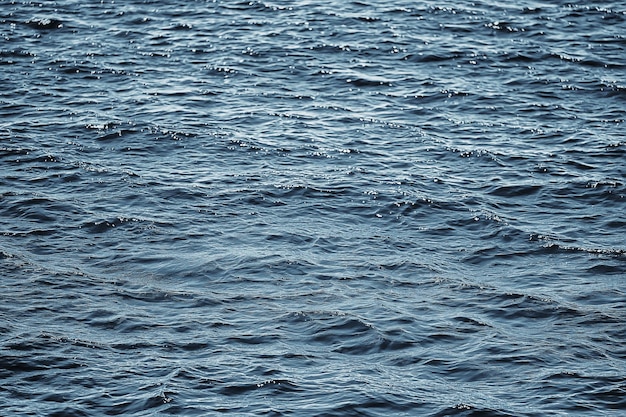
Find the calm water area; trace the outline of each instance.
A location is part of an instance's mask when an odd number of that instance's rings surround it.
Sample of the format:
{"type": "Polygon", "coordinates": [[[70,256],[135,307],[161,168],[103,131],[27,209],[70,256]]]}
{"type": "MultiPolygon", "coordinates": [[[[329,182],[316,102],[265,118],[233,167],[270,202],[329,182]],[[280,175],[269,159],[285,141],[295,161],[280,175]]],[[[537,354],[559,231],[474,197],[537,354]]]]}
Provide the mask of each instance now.
{"type": "Polygon", "coordinates": [[[253,1],[217,0],[0,1],[0,415],[7,416],[481,416],[622,416],[626,409],[626,8],[624,2],[517,1],[253,1]]]}

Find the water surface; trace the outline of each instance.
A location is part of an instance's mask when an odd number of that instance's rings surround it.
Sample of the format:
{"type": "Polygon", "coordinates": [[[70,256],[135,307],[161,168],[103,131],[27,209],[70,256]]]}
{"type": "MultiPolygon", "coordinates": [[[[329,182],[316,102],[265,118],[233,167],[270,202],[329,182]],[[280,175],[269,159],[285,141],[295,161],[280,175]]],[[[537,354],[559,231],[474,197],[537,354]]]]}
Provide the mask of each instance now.
{"type": "Polygon", "coordinates": [[[486,0],[464,5],[448,2],[230,1],[18,2],[0,0],[0,403],[8,415],[65,416],[119,415],[426,416],[477,416],[618,415],[626,406],[626,273],[625,208],[626,8],[619,2],[572,3],[524,1],[509,6],[486,0]]]}

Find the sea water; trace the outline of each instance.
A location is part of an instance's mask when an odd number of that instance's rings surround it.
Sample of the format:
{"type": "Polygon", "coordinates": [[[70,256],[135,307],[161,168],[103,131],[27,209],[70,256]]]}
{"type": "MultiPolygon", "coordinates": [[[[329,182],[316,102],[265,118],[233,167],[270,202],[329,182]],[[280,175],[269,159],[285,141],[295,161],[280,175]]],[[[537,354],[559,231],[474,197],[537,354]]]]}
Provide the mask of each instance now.
{"type": "Polygon", "coordinates": [[[215,416],[474,416],[621,415],[626,407],[626,124],[626,6],[620,2],[519,1],[291,1],[12,1],[0,0],[0,414],[7,416],[215,416]]]}

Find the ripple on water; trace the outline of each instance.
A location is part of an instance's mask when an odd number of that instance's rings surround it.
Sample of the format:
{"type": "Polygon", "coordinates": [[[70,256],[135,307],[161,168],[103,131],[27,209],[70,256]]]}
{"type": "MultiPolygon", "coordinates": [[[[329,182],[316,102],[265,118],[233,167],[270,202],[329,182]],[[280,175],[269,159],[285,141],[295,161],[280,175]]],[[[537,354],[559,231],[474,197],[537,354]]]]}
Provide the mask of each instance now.
{"type": "Polygon", "coordinates": [[[67,1],[5,3],[0,21],[0,244],[0,366],[7,413],[65,415],[115,414],[378,415],[536,416],[550,414],[605,414],[624,407],[624,220],[623,121],[625,12],[616,5],[501,5],[490,1],[449,6],[405,1],[389,6],[360,3],[262,2],[88,3],[67,1]]]}

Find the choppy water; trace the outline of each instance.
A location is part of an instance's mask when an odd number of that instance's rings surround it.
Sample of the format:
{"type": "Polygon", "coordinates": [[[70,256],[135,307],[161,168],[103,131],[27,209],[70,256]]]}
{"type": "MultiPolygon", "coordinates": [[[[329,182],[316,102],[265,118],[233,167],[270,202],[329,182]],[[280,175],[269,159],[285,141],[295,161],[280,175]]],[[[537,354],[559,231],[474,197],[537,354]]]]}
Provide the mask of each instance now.
{"type": "Polygon", "coordinates": [[[626,6],[620,2],[477,2],[473,3],[409,1],[384,2],[296,1],[0,1],[0,402],[3,415],[66,416],[120,415],[383,416],[397,415],[460,416],[620,415],[626,407],[626,128],[626,6]]]}

